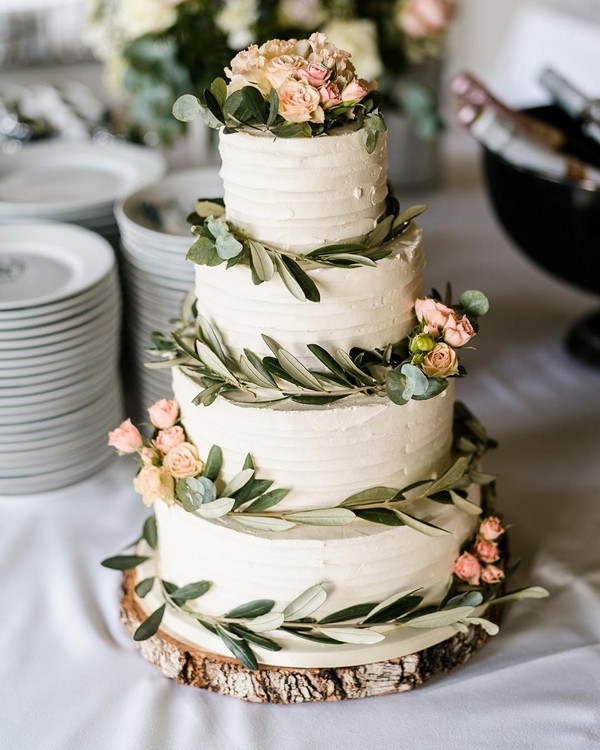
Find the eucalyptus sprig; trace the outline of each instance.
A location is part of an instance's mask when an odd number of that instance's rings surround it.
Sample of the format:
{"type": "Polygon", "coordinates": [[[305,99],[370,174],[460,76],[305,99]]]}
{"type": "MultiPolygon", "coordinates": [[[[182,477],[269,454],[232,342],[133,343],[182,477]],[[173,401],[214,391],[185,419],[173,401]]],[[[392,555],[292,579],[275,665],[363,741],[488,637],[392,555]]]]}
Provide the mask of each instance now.
{"type": "MultiPolygon", "coordinates": [[[[435,397],[447,388],[449,378],[467,374],[462,364],[446,376],[428,376],[423,368],[427,345],[431,350],[436,343],[430,334],[422,335],[423,322],[405,339],[380,349],[369,350],[354,348],[348,352],[338,347],[332,355],[318,344],[309,344],[306,349],[323,365],[324,369],[310,369],[272,338],[263,334],[263,339],[273,356],[261,357],[247,348],[237,361],[226,352],[216,331],[206,318],[199,314],[195,323],[190,322],[172,333],[171,340],[155,334],[154,339],[158,344],[150,353],[163,360],[147,363],[148,368],[180,366],[203,389],[194,400],[195,404],[210,405],[219,396],[256,405],[288,400],[301,404],[324,405],[352,396],[387,396],[394,404],[403,405],[412,400],[425,400],[435,397]]],[[[469,291],[462,294],[454,309],[470,319],[476,327],[479,316],[487,311],[487,300],[481,292],[469,291]]]]}
{"type": "Polygon", "coordinates": [[[409,228],[412,221],[427,208],[423,205],[416,205],[401,211],[399,202],[389,189],[385,215],[363,242],[328,244],[303,254],[288,253],[249,237],[226,219],[223,199],[201,199],[196,202],[195,210],[188,218],[196,239],[187,254],[187,259],[198,265],[217,266],[223,264],[230,268],[242,262],[250,266],[253,283],[258,285],[269,281],[278,275],[290,293],[301,301],[320,301],[320,291],[305,269],[316,266],[355,268],[364,266],[375,267],[377,261],[389,256],[394,250],[389,244],[409,228]]]}
{"type": "MultiPolygon", "coordinates": [[[[221,615],[209,615],[189,606],[187,602],[199,600],[211,587],[211,582],[203,580],[180,586],[153,576],[137,583],[136,594],[143,599],[157,586],[164,602],[140,624],[134,634],[134,641],[145,641],[157,633],[168,608],[193,620],[202,628],[217,636],[240,663],[248,669],[257,670],[259,662],[252,648],[256,646],[271,651],[279,651],[284,647],[277,639],[277,633],[337,647],[343,643],[369,646],[383,641],[389,633],[395,633],[401,628],[432,630],[451,627],[457,632],[464,632],[469,625],[478,625],[493,636],[499,631],[496,624],[477,615],[477,608],[491,602],[499,603],[547,596],[546,590],[539,587],[529,587],[498,598],[496,587],[486,586],[447,597],[438,605],[422,607],[423,595],[420,589],[398,592],[380,602],[359,603],[322,616],[317,615],[329,596],[325,587],[321,582],[310,587],[289,603],[278,608],[273,599],[259,599],[244,603],[221,615]]],[[[116,558],[108,558],[101,564],[112,569],[130,570],[145,562],[148,557],[132,557],[115,565],[116,558]]]]}
{"type": "Polygon", "coordinates": [[[187,123],[200,116],[205,125],[228,134],[243,130],[256,130],[269,133],[278,138],[311,137],[327,134],[344,125],[349,125],[356,130],[363,129],[363,142],[368,153],[372,153],[377,145],[379,132],[386,132],[386,126],[380,111],[382,96],[376,91],[372,91],[359,101],[340,102],[337,106],[324,110],[323,122],[294,122],[286,120],[280,113],[280,100],[277,90],[272,87],[265,97],[256,86],[247,85],[229,94],[226,80],[217,77],[203,93],[201,98],[191,94],[183,94],[175,102],[171,111],[177,120],[187,123]]]}

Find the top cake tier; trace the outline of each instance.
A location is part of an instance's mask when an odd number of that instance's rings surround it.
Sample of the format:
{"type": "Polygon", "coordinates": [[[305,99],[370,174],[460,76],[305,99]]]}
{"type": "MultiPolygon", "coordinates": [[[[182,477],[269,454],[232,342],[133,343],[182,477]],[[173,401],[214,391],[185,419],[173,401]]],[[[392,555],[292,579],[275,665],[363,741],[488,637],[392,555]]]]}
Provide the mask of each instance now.
{"type": "Polygon", "coordinates": [[[242,131],[220,134],[219,148],[222,160],[221,175],[223,182],[227,218],[252,238],[281,250],[301,253],[331,243],[362,241],[384,214],[387,192],[387,136],[382,131],[372,154],[365,149],[362,132],[344,127],[326,135],[310,138],[275,138],[271,133],[242,131]]]}

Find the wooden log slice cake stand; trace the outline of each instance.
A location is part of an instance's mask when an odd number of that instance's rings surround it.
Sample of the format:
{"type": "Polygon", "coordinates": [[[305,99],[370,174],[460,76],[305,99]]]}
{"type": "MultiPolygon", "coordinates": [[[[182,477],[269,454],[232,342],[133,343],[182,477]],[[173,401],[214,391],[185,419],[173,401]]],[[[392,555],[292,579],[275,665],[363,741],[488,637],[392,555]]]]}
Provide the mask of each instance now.
{"type": "MultiPolygon", "coordinates": [[[[160,630],[148,640],[135,643],[143,657],[159,668],[165,676],[183,684],[248,701],[286,704],[316,701],[334,701],[405,692],[421,686],[427,679],[461,665],[487,641],[488,635],[479,625],[470,625],[467,633],[458,633],[452,637],[419,652],[388,660],[364,665],[345,667],[305,669],[263,665],[256,671],[248,670],[235,659],[203,651],[181,642],[160,630]]],[[[121,620],[131,636],[147,615],[140,606],[134,593],[135,571],[125,571],[123,578],[123,595],[120,608],[121,620]]],[[[496,606],[487,611],[486,618],[499,623],[502,606],[496,606]]]]}

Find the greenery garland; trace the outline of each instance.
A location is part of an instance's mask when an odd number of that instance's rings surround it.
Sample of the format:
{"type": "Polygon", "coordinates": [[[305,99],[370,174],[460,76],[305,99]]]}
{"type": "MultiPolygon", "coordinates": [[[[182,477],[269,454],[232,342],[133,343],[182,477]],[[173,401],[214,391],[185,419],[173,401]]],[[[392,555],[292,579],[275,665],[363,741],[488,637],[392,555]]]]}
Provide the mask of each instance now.
{"type": "MultiPolygon", "coordinates": [[[[422,607],[423,597],[418,589],[396,593],[383,601],[356,604],[322,617],[316,616],[329,595],[322,584],[315,584],[283,607],[276,609],[274,600],[262,599],[246,602],[221,615],[208,615],[188,606],[187,602],[199,599],[211,588],[211,582],[202,580],[180,586],[153,576],[138,581],[134,591],[142,599],[158,584],[164,603],[141,623],[134,634],[134,640],[141,641],[151,638],[159,629],[167,608],[190,618],[199,626],[219,637],[230,652],[248,669],[257,670],[258,661],[252,647],[257,646],[270,651],[280,651],[283,646],[275,639],[279,633],[330,645],[348,643],[369,646],[383,641],[387,636],[378,629],[382,626],[389,628],[437,629],[451,626],[456,632],[465,632],[470,625],[479,625],[493,636],[499,631],[496,624],[477,615],[476,608],[489,603],[499,604],[530,598],[544,598],[549,593],[541,587],[530,587],[499,596],[500,584],[466,586],[455,576],[444,599],[437,605],[422,607]]],[[[133,569],[150,559],[149,555],[122,554],[103,560],[102,566],[122,571],[133,569]]],[[[156,522],[153,516],[145,522],[142,536],[135,545],[143,539],[153,551],[157,546],[156,522]]]]}
{"type": "MultiPolygon", "coordinates": [[[[429,376],[423,370],[427,355],[440,345],[432,334],[428,333],[426,319],[422,320],[406,338],[380,349],[368,350],[354,347],[349,353],[339,348],[332,355],[318,344],[308,344],[307,349],[324,366],[325,370],[309,369],[275,340],[263,333],[262,337],[274,356],[262,357],[247,348],[237,362],[224,350],[217,332],[207,319],[196,313],[196,303],[188,300],[184,303],[177,329],[168,337],[156,332],[152,336],[154,347],[149,353],[162,359],[145,364],[149,368],[179,367],[203,389],[193,400],[194,404],[208,406],[219,396],[257,406],[289,400],[301,404],[324,405],[352,396],[387,396],[394,404],[403,405],[412,400],[429,400],[447,389],[448,378],[466,375],[466,368],[461,363],[445,375],[429,376]]],[[[485,295],[472,289],[460,295],[458,304],[451,306],[454,313],[468,319],[474,332],[478,330],[478,319],[487,312],[489,305],[485,295]]],[[[451,289],[447,288],[446,303],[450,304],[451,289]]],[[[434,291],[433,296],[439,300],[441,295],[434,291]]]]}
{"type": "Polygon", "coordinates": [[[316,248],[305,254],[292,254],[264,244],[246,235],[225,219],[225,207],[222,199],[201,199],[196,202],[195,211],[187,217],[196,239],[185,257],[197,265],[217,266],[225,263],[228,269],[243,261],[250,266],[253,283],[257,285],[270,281],[277,274],[292,295],[302,301],[320,302],[320,293],[316,284],[303,268],[309,265],[355,268],[363,266],[374,267],[377,261],[389,256],[393,250],[389,243],[407,231],[413,220],[426,209],[426,205],[414,205],[400,212],[400,204],[393,194],[390,186],[386,203],[386,212],[373,231],[368,234],[364,242],[330,244],[316,248]]]}

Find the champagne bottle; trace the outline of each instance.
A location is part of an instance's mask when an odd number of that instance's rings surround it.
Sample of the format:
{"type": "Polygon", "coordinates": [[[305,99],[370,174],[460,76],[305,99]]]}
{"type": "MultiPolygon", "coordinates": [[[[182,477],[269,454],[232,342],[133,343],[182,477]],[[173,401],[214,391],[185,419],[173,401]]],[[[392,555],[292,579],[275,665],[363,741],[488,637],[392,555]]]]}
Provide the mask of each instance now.
{"type": "Polygon", "coordinates": [[[570,82],[551,68],[546,68],[540,76],[539,81],[550,94],[557,105],[567,114],[579,123],[582,133],[600,143],[600,100],[589,98],[570,82]]]}
{"type": "Polygon", "coordinates": [[[513,122],[503,117],[491,107],[466,104],[457,113],[458,120],[469,129],[472,135],[489,150],[496,153],[515,166],[532,170],[554,179],[582,180],[586,179],[600,185],[600,171],[571,156],[554,151],[523,135],[513,122]]]}
{"type": "Polygon", "coordinates": [[[487,107],[493,109],[505,120],[511,122],[526,136],[553,150],[559,150],[564,147],[567,140],[565,133],[558,128],[530,115],[511,109],[495,97],[485,85],[471,74],[466,72],[462,72],[453,77],[450,83],[450,90],[462,103],[474,105],[476,107],[487,107]]]}

